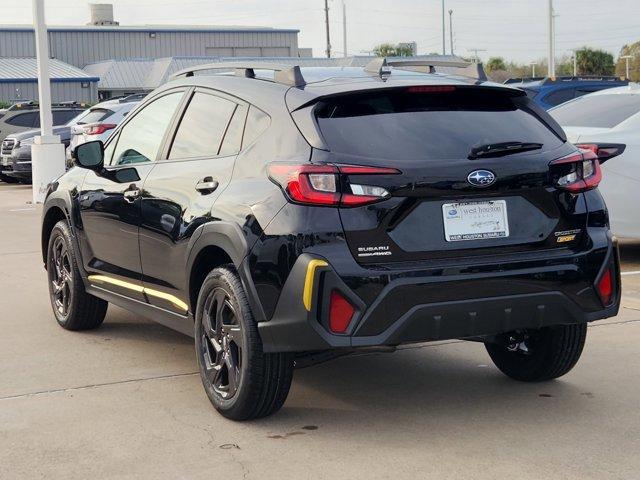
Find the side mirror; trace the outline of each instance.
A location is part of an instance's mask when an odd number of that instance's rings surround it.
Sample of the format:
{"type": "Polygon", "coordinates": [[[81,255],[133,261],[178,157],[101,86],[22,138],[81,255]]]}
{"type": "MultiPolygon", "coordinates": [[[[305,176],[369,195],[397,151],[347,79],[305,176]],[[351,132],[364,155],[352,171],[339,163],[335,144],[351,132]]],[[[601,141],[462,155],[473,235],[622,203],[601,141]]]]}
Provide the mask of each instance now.
{"type": "Polygon", "coordinates": [[[104,146],[102,141],[96,140],[98,141],[92,141],[81,144],[76,147],[73,152],[73,157],[77,166],[98,172],[103,170],[104,164],[104,146]]]}

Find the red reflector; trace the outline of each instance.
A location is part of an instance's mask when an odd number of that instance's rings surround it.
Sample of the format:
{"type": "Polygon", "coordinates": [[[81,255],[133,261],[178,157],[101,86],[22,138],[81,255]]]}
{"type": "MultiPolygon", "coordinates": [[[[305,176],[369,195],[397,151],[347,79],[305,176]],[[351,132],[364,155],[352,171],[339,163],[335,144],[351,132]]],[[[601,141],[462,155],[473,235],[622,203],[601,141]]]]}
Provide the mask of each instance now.
{"type": "Polygon", "coordinates": [[[442,86],[416,86],[408,87],[407,90],[408,93],[442,93],[455,91],[457,87],[448,85],[442,86]]]}
{"type": "Polygon", "coordinates": [[[355,311],[354,307],[350,304],[348,300],[341,295],[337,290],[332,290],[330,298],[329,326],[332,333],[346,333],[355,311]]]}
{"type": "Polygon", "coordinates": [[[600,279],[597,286],[598,292],[605,306],[609,305],[611,303],[613,295],[613,277],[611,269],[607,269],[600,279]]]}
{"type": "Polygon", "coordinates": [[[400,174],[401,172],[395,168],[381,167],[360,166],[356,165],[338,165],[338,168],[341,173],[349,175],[361,175],[400,174]]]}

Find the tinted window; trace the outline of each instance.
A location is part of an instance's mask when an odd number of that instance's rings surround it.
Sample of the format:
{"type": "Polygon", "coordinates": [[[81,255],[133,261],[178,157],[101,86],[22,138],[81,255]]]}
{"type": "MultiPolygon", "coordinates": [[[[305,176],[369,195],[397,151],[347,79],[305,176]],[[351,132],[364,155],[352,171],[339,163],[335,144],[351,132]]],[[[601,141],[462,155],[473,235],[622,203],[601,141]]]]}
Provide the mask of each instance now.
{"type": "Polygon", "coordinates": [[[610,94],[605,94],[601,95],[585,96],[574,101],[556,108],[549,112],[561,126],[567,126],[609,128],[614,127],[640,111],[640,95],[610,94]]]}
{"type": "Polygon", "coordinates": [[[226,155],[232,155],[236,154],[241,150],[244,127],[247,113],[246,108],[238,106],[235,111],[232,119],[226,131],[222,145],[220,149],[219,155],[223,156],[226,155]]]}
{"type": "Polygon", "coordinates": [[[331,150],[366,157],[388,158],[396,160],[455,159],[467,158],[471,149],[481,145],[511,141],[543,143],[545,150],[558,147],[563,143],[528,106],[531,102],[525,95],[514,98],[510,92],[498,91],[482,88],[458,88],[452,91],[433,93],[412,93],[406,90],[394,90],[383,92],[354,94],[337,97],[333,100],[320,103],[316,108],[316,116],[321,130],[331,150]]]}
{"type": "Polygon", "coordinates": [[[220,149],[221,143],[237,104],[228,100],[212,95],[196,92],[193,96],[181,121],[172,145],[169,158],[176,159],[217,156],[220,149]]]}
{"type": "Polygon", "coordinates": [[[146,106],[135,115],[121,130],[118,141],[114,149],[113,160],[114,165],[137,163],[155,160],[159,150],[165,132],[182,97],[183,92],[176,92],[161,97],[146,106]]]}
{"type": "Polygon", "coordinates": [[[61,110],[63,111],[58,110],[52,112],[53,120],[53,125],[64,125],[70,120],[78,115],[79,111],[77,110],[61,110]]]}
{"type": "Polygon", "coordinates": [[[86,124],[98,122],[103,121],[114,113],[113,111],[108,109],[102,108],[95,108],[88,111],[81,117],[77,120],[76,124],[86,124]]]}
{"type": "Polygon", "coordinates": [[[27,127],[33,127],[35,121],[38,116],[38,112],[32,112],[26,113],[16,115],[8,119],[7,119],[6,123],[14,126],[27,127]]]}
{"type": "Polygon", "coordinates": [[[246,123],[243,142],[243,146],[247,146],[254,142],[268,127],[270,123],[270,117],[256,107],[251,106],[248,113],[246,123]]]}
{"type": "Polygon", "coordinates": [[[552,92],[544,97],[543,100],[546,103],[553,106],[559,105],[568,101],[574,98],[575,94],[575,89],[571,88],[564,88],[566,89],[557,90],[552,92]]]}

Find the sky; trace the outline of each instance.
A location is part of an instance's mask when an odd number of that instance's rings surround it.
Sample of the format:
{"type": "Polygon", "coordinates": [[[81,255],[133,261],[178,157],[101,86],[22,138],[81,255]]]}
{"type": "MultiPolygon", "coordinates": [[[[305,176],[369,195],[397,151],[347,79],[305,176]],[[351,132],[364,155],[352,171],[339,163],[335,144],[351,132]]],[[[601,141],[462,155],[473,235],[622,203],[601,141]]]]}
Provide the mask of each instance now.
{"type": "MultiPolygon", "coordinates": [[[[312,47],[315,56],[325,56],[324,0],[94,0],[94,3],[113,3],[115,19],[123,25],[168,24],[269,26],[300,29],[299,47],[312,47]]],[[[466,56],[475,48],[483,50],[477,53],[484,61],[493,56],[526,63],[547,57],[547,0],[445,0],[445,11],[453,10],[454,53],[466,56]]],[[[347,52],[351,55],[367,54],[379,43],[417,41],[418,53],[442,52],[442,0],[345,0],[347,16],[347,52]]],[[[624,44],[640,40],[640,0],[555,0],[557,56],[570,55],[571,49],[587,46],[601,48],[617,55],[624,44]]],[[[89,0],[44,0],[48,25],[83,25],[89,18],[89,0]]],[[[31,0],[0,0],[0,24],[26,24],[32,21],[31,0]]],[[[344,51],[342,36],[342,0],[329,0],[331,40],[334,56],[341,56],[344,51]]],[[[449,13],[446,13],[446,49],[449,54],[449,13]]]]}

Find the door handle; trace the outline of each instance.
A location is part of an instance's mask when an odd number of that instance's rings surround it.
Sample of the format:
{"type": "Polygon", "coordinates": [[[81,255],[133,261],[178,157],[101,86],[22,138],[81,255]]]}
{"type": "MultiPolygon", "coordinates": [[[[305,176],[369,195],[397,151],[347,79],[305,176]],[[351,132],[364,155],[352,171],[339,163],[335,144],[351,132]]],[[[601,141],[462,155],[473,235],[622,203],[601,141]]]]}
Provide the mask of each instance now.
{"type": "Polygon", "coordinates": [[[197,183],[195,189],[202,194],[209,194],[215,191],[220,184],[211,177],[209,176],[203,179],[197,183]]]}
{"type": "Polygon", "coordinates": [[[129,187],[123,192],[124,200],[130,203],[132,203],[139,197],[141,192],[139,188],[134,184],[133,184],[129,187]]]}

